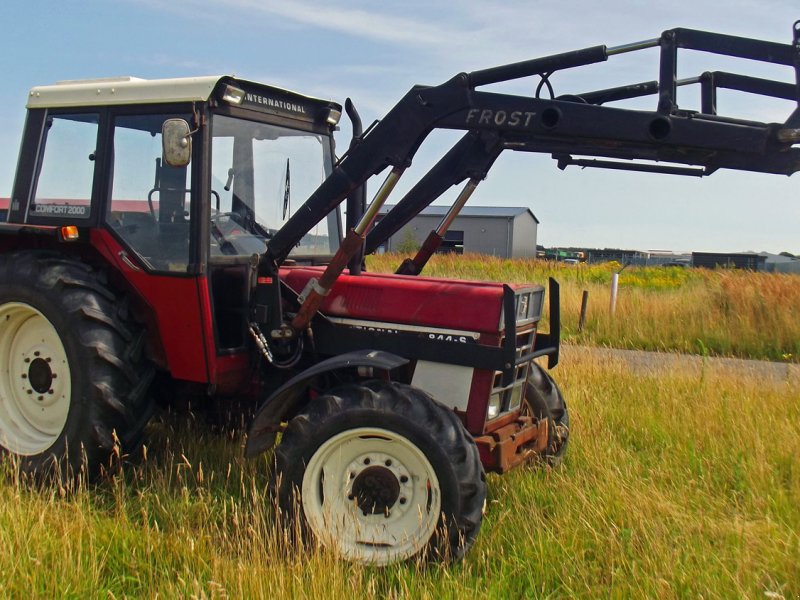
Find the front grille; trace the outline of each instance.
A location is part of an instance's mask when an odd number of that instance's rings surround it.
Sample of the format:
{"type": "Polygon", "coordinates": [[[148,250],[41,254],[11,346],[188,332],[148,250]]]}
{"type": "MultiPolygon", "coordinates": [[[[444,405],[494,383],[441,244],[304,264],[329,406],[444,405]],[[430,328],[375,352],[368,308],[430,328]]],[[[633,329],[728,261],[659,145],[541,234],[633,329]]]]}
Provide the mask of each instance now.
{"type": "Polygon", "coordinates": [[[504,355],[505,368],[495,372],[493,384],[487,409],[487,419],[492,419],[511,410],[517,410],[522,402],[529,366],[534,353],[536,330],[542,311],[544,299],[544,288],[537,286],[512,288],[504,285],[503,309],[501,314],[500,329],[504,334],[500,342],[504,355]]]}
{"type": "Polygon", "coordinates": [[[521,405],[530,364],[529,360],[521,361],[522,357],[529,355],[532,351],[535,338],[535,327],[530,325],[522,331],[517,331],[514,374],[512,382],[508,385],[503,386],[503,371],[496,371],[494,377],[487,417],[491,419],[505,412],[518,409],[521,405]]]}

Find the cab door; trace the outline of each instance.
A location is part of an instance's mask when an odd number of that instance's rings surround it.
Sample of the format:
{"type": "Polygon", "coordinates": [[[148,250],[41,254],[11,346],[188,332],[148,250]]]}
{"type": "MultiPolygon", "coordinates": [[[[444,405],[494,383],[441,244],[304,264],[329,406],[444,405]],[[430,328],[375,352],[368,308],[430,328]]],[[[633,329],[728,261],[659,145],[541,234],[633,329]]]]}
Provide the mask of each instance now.
{"type": "Polygon", "coordinates": [[[201,206],[199,199],[199,167],[202,163],[201,132],[194,133],[194,154],[192,162],[184,167],[171,167],[163,162],[161,132],[164,121],[171,118],[181,118],[192,124],[194,119],[190,112],[155,110],[147,113],[139,107],[137,111],[121,109],[112,110],[109,117],[108,178],[102,228],[96,232],[96,242],[105,246],[117,267],[151,309],[151,331],[158,331],[151,338],[161,364],[175,378],[206,383],[211,380],[207,358],[207,345],[210,316],[206,279],[201,266],[203,262],[198,243],[201,206]]]}

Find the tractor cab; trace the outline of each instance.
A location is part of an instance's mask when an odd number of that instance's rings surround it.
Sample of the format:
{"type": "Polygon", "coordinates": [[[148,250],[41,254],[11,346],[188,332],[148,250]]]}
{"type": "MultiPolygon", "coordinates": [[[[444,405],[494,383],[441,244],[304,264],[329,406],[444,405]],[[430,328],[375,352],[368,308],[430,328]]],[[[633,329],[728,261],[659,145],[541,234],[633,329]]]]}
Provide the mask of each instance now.
{"type": "MultiPolygon", "coordinates": [[[[338,104],[235,78],[214,76],[163,80],[123,78],[63,82],[31,89],[22,156],[9,209],[8,223],[49,227],[76,226],[78,240],[91,243],[72,245],[75,253],[105,255],[134,297],[142,299],[147,320],[159,334],[150,337],[155,362],[178,379],[227,386],[247,377],[247,314],[252,256],[264,252],[268,241],[333,169],[333,133],[342,111],[338,104]]],[[[341,232],[339,210],[334,210],[309,230],[288,254],[297,263],[314,264],[330,260],[340,246],[341,232]]]]}

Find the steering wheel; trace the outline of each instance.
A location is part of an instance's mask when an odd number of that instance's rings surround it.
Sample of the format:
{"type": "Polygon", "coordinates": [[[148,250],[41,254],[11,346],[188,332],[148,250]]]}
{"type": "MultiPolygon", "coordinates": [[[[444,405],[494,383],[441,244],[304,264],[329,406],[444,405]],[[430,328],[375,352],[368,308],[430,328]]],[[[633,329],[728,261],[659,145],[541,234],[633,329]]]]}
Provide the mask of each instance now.
{"type": "Polygon", "coordinates": [[[226,236],[220,228],[219,223],[222,218],[226,217],[233,221],[233,214],[235,213],[228,212],[213,214],[210,219],[210,232],[217,241],[219,245],[219,249],[222,254],[235,254],[235,249],[231,241],[226,236]]]}
{"type": "MultiPolygon", "coordinates": [[[[147,199],[151,215],[152,215],[154,219],[158,220],[154,206],[153,199],[153,194],[161,191],[161,188],[154,187],[148,192],[147,199]]],[[[210,194],[216,198],[216,204],[217,210],[219,210],[220,204],[220,197],[219,193],[212,189],[210,194]]],[[[184,189],[184,194],[192,192],[188,189],[184,189]]]]}
{"type": "Polygon", "coordinates": [[[239,231],[231,231],[230,233],[234,235],[242,233],[245,233],[244,227],[240,220],[242,216],[238,213],[234,212],[219,212],[211,216],[210,220],[216,224],[225,219],[226,218],[231,222],[235,224],[242,229],[239,231]]]}

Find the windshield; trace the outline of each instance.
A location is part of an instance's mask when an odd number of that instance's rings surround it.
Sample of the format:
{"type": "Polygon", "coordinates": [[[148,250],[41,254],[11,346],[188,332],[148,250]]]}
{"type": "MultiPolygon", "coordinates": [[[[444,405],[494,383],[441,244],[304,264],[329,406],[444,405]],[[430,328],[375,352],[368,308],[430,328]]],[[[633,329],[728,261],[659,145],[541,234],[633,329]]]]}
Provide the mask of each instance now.
{"type": "MultiPolygon", "coordinates": [[[[212,166],[211,255],[248,255],[264,251],[266,242],[306,200],[330,172],[331,164],[330,138],[324,135],[215,114],[213,118],[212,166]]],[[[295,258],[306,256],[331,256],[338,249],[339,241],[338,209],[311,229],[289,255],[295,258]]]]}

